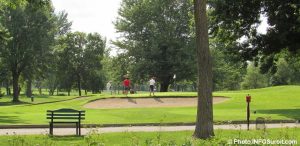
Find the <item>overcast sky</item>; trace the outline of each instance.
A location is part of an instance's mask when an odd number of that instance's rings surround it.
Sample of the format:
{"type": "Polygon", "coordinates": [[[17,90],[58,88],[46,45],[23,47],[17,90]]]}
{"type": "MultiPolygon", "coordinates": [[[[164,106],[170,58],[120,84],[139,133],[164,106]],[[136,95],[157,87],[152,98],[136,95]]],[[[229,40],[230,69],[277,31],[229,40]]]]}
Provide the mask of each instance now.
{"type": "Polygon", "coordinates": [[[72,23],[72,31],[80,31],[89,33],[90,32],[97,32],[101,34],[103,36],[107,38],[107,42],[112,39],[115,39],[117,35],[116,36],[116,31],[112,22],[116,20],[118,10],[120,6],[121,0],[52,0],[56,12],[64,10],[68,13],[68,19],[73,22],[72,23]]]}

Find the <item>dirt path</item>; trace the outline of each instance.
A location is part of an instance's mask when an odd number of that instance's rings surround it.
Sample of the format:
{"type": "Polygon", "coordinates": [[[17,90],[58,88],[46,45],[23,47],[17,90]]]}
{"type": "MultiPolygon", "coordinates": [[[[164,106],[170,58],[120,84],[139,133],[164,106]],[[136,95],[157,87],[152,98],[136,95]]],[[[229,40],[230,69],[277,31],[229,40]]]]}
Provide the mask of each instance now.
{"type": "MultiPolygon", "coordinates": [[[[88,103],[84,106],[85,108],[100,109],[124,108],[142,108],[161,107],[187,107],[196,106],[197,104],[197,99],[196,97],[178,98],[174,98],[170,97],[166,98],[161,98],[158,97],[154,98],[115,98],[101,99],[88,103]]],[[[214,96],[213,101],[214,104],[218,103],[223,102],[229,99],[230,98],[222,97],[215,97],[214,96]]]]}

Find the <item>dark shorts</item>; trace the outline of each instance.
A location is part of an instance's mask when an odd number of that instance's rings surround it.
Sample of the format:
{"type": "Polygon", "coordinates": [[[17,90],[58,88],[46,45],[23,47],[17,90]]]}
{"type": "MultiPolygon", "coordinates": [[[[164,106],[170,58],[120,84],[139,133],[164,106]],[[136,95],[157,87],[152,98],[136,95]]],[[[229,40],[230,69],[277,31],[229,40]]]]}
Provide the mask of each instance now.
{"type": "Polygon", "coordinates": [[[125,86],[124,89],[128,91],[129,89],[130,91],[130,87],[129,86],[125,86]]]}
{"type": "Polygon", "coordinates": [[[152,91],[153,93],[154,89],[154,85],[150,85],[150,91],[152,91]]]}

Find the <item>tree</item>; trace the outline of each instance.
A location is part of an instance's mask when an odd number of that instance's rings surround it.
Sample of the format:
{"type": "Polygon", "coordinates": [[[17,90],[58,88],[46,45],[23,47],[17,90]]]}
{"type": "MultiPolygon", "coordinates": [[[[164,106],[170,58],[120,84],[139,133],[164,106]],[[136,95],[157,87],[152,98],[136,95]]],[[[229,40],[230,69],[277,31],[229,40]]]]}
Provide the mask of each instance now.
{"type": "Polygon", "coordinates": [[[248,66],[246,75],[245,76],[241,85],[243,89],[253,89],[265,87],[268,85],[268,80],[267,76],[260,73],[259,67],[255,67],[253,63],[250,63],[248,66]]]}
{"type": "Polygon", "coordinates": [[[83,80],[85,85],[85,89],[91,90],[94,93],[99,92],[101,88],[102,90],[104,87],[104,76],[102,71],[102,67],[101,60],[102,62],[105,46],[106,41],[105,39],[101,37],[101,35],[97,33],[92,33],[94,34],[88,34],[86,38],[87,41],[86,44],[84,52],[84,62],[85,69],[83,77],[83,80]]]}
{"type": "Polygon", "coordinates": [[[293,72],[292,68],[293,69],[287,62],[284,58],[279,58],[277,62],[276,60],[276,68],[277,68],[275,73],[272,77],[272,80],[271,81],[273,85],[286,85],[290,84],[292,80],[291,80],[293,77],[293,72]]]}
{"type": "Polygon", "coordinates": [[[223,41],[220,41],[220,39],[214,38],[210,40],[210,49],[212,54],[213,74],[213,90],[236,90],[240,89],[240,84],[246,72],[246,67],[244,67],[244,63],[237,58],[234,54],[227,53],[228,48],[233,48],[236,46],[227,45],[229,44],[223,41]]]}
{"type": "Polygon", "coordinates": [[[131,62],[132,67],[130,71],[131,75],[135,81],[142,82],[149,79],[150,76],[156,76],[158,81],[161,85],[160,91],[164,92],[167,91],[169,86],[173,79],[174,74],[176,74],[176,80],[188,79],[193,72],[190,64],[194,64],[194,59],[192,53],[193,48],[189,48],[188,45],[191,41],[191,30],[190,23],[191,19],[192,5],[189,0],[134,0],[136,1],[128,0],[124,0],[119,11],[119,17],[115,23],[116,28],[122,35],[122,40],[115,42],[115,45],[124,50],[124,52],[131,62]]]}
{"type": "Polygon", "coordinates": [[[206,4],[206,0],[194,0],[194,12],[196,32],[196,48],[197,48],[196,52],[197,56],[198,84],[198,102],[197,113],[196,126],[194,134],[194,137],[204,139],[211,138],[213,135],[214,137],[213,122],[212,87],[212,69],[211,58],[209,49],[208,28],[207,23],[206,4]]]}
{"type": "Polygon", "coordinates": [[[105,46],[105,40],[100,35],[96,33],[87,35],[81,32],[77,32],[71,33],[72,32],[65,34],[67,35],[60,38],[58,49],[60,48],[59,52],[60,60],[59,66],[60,74],[63,84],[62,84],[67,90],[69,92],[75,80],[77,87],[79,96],[82,96],[81,90],[83,86],[86,89],[90,89],[95,92],[100,90],[101,85],[99,80],[102,80],[102,76],[101,72],[102,68],[101,60],[103,59],[103,54],[105,46]]]}
{"type": "Polygon", "coordinates": [[[53,33],[51,33],[53,26],[52,15],[53,17],[53,9],[50,1],[46,0],[41,0],[33,1],[29,0],[22,3],[16,3],[14,8],[10,7],[6,7],[4,14],[5,20],[1,21],[8,30],[12,38],[12,40],[8,42],[8,45],[1,50],[1,57],[7,64],[10,70],[12,76],[13,84],[13,102],[18,102],[19,100],[18,90],[19,78],[21,74],[27,69],[30,70],[30,65],[34,66],[37,60],[44,55],[42,54],[50,48],[49,46],[53,37],[53,33]]]}
{"type": "MultiPolygon", "coordinates": [[[[49,89],[49,94],[53,96],[55,89],[59,90],[58,87],[61,89],[65,89],[68,93],[69,96],[71,91],[74,76],[70,76],[68,75],[73,73],[64,74],[64,71],[69,70],[68,66],[64,65],[61,65],[66,62],[61,60],[67,55],[60,53],[64,47],[64,43],[60,42],[65,35],[70,32],[72,23],[68,21],[67,16],[69,15],[63,11],[58,13],[55,18],[55,26],[56,24],[55,30],[56,34],[55,35],[55,43],[53,51],[46,56],[44,57],[47,61],[47,63],[43,65],[44,67],[40,70],[42,70],[41,74],[38,76],[37,81],[38,86],[41,87],[42,81],[45,80],[46,85],[49,89]]],[[[41,91],[41,88],[38,89],[41,91]]]]}
{"type": "Polygon", "coordinates": [[[244,60],[252,60],[256,62],[260,61],[262,73],[266,73],[270,70],[273,74],[275,72],[274,65],[276,67],[274,55],[287,48],[290,52],[297,53],[300,47],[300,30],[300,24],[299,20],[300,16],[300,6],[298,0],[289,0],[285,1],[277,0],[259,0],[243,1],[221,0],[210,0],[209,4],[211,12],[211,21],[210,26],[211,34],[218,35],[226,34],[224,38],[232,38],[232,42],[236,42],[243,37],[247,39],[243,42],[239,44],[239,49],[231,50],[233,52],[240,53],[244,60]],[[267,30],[266,34],[261,34],[257,32],[257,28],[259,25],[261,16],[265,16],[270,27],[267,30]]]}

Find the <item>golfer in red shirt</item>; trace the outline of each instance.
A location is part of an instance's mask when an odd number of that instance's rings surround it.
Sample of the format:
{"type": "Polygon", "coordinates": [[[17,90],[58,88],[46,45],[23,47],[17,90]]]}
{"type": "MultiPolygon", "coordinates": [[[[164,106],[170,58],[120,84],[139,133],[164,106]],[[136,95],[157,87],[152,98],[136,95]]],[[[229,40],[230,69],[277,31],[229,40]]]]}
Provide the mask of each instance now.
{"type": "Polygon", "coordinates": [[[124,91],[124,95],[125,93],[127,97],[128,92],[130,89],[130,82],[129,78],[127,78],[123,81],[124,91]]]}

